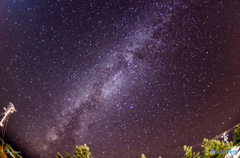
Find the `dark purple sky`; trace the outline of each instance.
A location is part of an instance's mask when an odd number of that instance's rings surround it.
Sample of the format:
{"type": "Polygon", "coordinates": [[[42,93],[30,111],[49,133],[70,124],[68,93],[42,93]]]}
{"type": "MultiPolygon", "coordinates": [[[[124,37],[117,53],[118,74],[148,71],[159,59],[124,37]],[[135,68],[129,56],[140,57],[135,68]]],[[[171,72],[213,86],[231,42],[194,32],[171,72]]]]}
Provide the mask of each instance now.
{"type": "Polygon", "coordinates": [[[2,0],[0,6],[0,110],[10,102],[15,105],[17,112],[11,115],[7,127],[6,140],[25,157],[43,158],[56,156],[57,151],[64,155],[66,151],[72,153],[77,145],[88,144],[94,158],[137,158],[143,153],[149,158],[161,157],[166,158],[183,157],[183,145],[193,145],[201,143],[204,137],[210,139],[239,123],[240,93],[240,1],[214,1],[208,0],[201,2],[180,0],[164,1],[103,1],[51,0],[2,0]]]}

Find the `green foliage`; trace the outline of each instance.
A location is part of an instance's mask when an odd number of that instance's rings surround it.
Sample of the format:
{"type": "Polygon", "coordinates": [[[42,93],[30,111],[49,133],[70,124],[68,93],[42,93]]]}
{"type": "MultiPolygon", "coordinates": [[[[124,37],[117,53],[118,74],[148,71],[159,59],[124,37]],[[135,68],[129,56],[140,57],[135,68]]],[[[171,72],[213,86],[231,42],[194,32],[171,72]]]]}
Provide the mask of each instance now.
{"type": "Polygon", "coordinates": [[[59,152],[57,155],[58,156],[53,157],[56,158],[63,158],[59,152]]]}
{"type": "Polygon", "coordinates": [[[10,149],[12,149],[10,145],[6,143],[3,144],[4,149],[12,150],[10,149]]]}
{"type": "Polygon", "coordinates": [[[232,146],[233,148],[233,144],[232,142],[228,143],[224,143],[224,141],[214,140],[209,140],[205,138],[204,137],[203,144],[202,143],[203,151],[201,156],[200,153],[196,153],[198,154],[192,152],[192,147],[190,147],[184,146],[185,157],[183,158],[224,158],[226,154],[215,154],[211,155],[210,152],[211,149],[216,150],[231,150],[232,146]]]}
{"type": "Polygon", "coordinates": [[[233,138],[234,140],[234,146],[239,145],[240,145],[240,126],[238,125],[236,126],[235,127],[233,138]]]}
{"type": "Polygon", "coordinates": [[[199,151],[197,154],[194,152],[192,152],[192,147],[188,147],[185,145],[184,144],[184,148],[185,156],[184,154],[185,157],[183,158],[201,158],[199,151]]]}
{"type": "Polygon", "coordinates": [[[66,153],[66,158],[71,158],[70,154],[68,153],[66,153]]]}
{"type": "Polygon", "coordinates": [[[146,158],[144,154],[142,154],[140,158],[146,158]]]}
{"type": "Polygon", "coordinates": [[[6,154],[8,154],[8,152],[11,152],[13,156],[14,154],[15,158],[22,158],[19,154],[15,152],[9,144],[5,143],[3,143],[3,149],[6,154]]]}
{"type": "Polygon", "coordinates": [[[80,147],[76,146],[76,152],[74,154],[73,158],[90,158],[91,154],[89,151],[89,148],[85,143],[84,146],[78,146],[80,147]]]}
{"type": "MultiPolygon", "coordinates": [[[[89,148],[85,143],[84,146],[78,146],[80,147],[76,146],[76,152],[74,152],[74,154],[73,158],[90,158],[91,154],[89,151],[89,148]]],[[[57,156],[53,157],[56,158],[63,158],[58,152],[57,156]]],[[[69,153],[66,153],[66,158],[71,158],[71,157],[69,153]]]]}
{"type": "Polygon", "coordinates": [[[229,150],[233,147],[233,143],[232,142],[228,143],[224,143],[223,141],[215,140],[209,140],[205,138],[204,138],[202,147],[204,148],[203,153],[203,158],[224,158],[226,154],[217,154],[211,155],[210,152],[211,149],[216,150],[229,150]]]}

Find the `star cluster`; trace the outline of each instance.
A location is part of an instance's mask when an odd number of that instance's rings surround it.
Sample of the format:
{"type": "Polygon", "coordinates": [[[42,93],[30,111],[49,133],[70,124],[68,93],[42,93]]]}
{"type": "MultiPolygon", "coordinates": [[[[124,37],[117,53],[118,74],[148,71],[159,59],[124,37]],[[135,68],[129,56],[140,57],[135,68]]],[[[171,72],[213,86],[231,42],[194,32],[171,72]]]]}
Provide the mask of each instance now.
{"type": "Polygon", "coordinates": [[[10,101],[15,105],[17,112],[11,115],[7,128],[6,140],[17,150],[21,150],[24,157],[53,157],[58,153],[73,152],[76,145],[88,144],[93,157],[101,158],[140,157],[142,152],[148,157],[181,157],[183,153],[183,145],[193,145],[201,143],[204,138],[211,138],[239,122],[240,68],[240,49],[239,45],[240,25],[240,3],[236,1],[175,1],[80,1],[73,0],[61,1],[46,1],[15,0],[0,2],[0,82],[1,104],[3,108],[10,101]]]}

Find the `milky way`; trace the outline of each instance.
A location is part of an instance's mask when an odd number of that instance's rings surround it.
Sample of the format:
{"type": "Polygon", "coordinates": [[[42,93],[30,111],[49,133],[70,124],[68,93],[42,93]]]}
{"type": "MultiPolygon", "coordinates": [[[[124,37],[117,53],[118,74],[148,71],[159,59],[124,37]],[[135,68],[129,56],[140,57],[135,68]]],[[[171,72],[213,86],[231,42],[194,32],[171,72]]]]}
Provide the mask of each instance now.
{"type": "MultiPolygon", "coordinates": [[[[47,133],[47,138],[49,142],[64,138],[70,134],[65,132],[70,128],[73,132],[69,135],[75,140],[78,144],[82,142],[77,139],[84,138],[88,132],[89,128],[93,128],[94,124],[100,120],[106,121],[111,119],[111,115],[118,114],[114,112],[122,108],[120,104],[124,101],[122,98],[130,96],[132,88],[142,91],[146,90],[145,85],[148,79],[148,76],[152,74],[152,70],[144,56],[147,56],[143,50],[147,47],[156,46],[160,46],[160,43],[158,39],[152,39],[153,32],[160,28],[157,27],[159,26],[151,27],[137,26],[141,27],[131,35],[122,40],[115,50],[106,50],[107,55],[99,56],[100,61],[86,71],[82,80],[82,83],[80,80],[80,85],[76,91],[69,91],[73,97],[69,101],[73,100],[73,103],[68,106],[63,106],[61,112],[60,116],[57,117],[56,121],[58,125],[47,133]],[[152,45],[147,46],[148,42],[152,45]]],[[[134,109],[132,105],[127,105],[130,109],[134,109]]],[[[48,146],[45,150],[49,150],[48,146]]],[[[105,123],[100,125],[104,126],[105,123]]],[[[164,25],[164,22],[160,24],[164,25]]],[[[149,56],[153,54],[148,54],[149,56]]]]}
{"type": "Polygon", "coordinates": [[[94,158],[132,158],[139,157],[143,152],[148,158],[160,156],[171,158],[183,157],[183,145],[195,145],[201,143],[204,138],[211,138],[239,122],[240,58],[239,38],[240,32],[240,3],[236,1],[205,1],[201,2],[191,1],[161,1],[157,2],[111,1],[85,1],[81,2],[72,0],[63,2],[57,1],[40,1],[17,0],[0,2],[0,79],[1,107],[6,106],[8,102],[13,102],[18,112],[11,115],[7,129],[6,140],[17,150],[22,151],[23,157],[53,157],[59,152],[63,155],[67,152],[73,153],[76,145],[88,144],[94,158]]]}

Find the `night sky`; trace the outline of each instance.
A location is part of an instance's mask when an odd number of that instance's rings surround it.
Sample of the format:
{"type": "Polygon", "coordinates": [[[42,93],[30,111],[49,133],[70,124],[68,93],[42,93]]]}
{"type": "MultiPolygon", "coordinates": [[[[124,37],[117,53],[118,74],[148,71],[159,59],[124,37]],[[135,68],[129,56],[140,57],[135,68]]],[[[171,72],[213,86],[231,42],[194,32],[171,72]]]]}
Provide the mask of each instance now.
{"type": "Polygon", "coordinates": [[[0,113],[10,101],[15,105],[17,112],[11,115],[7,127],[5,140],[10,144],[26,158],[49,158],[54,156],[59,152],[64,156],[65,152],[74,153],[76,145],[88,144],[94,158],[138,158],[143,153],[149,158],[156,158],[160,155],[164,158],[174,158],[183,156],[183,145],[195,145],[203,142],[203,138],[211,139],[240,122],[240,1],[207,0],[198,2],[194,0],[127,1],[53,0],[1,0],[0,6],[0,113]]]}

